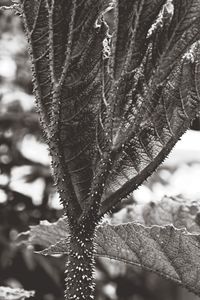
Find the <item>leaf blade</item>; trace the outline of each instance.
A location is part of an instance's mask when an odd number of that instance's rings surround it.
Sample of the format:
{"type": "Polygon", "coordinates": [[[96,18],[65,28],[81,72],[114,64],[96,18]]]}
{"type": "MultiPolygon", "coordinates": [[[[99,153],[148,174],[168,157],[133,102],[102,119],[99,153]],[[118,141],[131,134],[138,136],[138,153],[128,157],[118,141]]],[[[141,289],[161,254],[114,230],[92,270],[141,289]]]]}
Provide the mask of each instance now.
{"type": "Polygon", "coordinates": [[[188,128],[198,112],[200,103],[199,95],[196,91],[197,87],[194,83],[195,81],[195,69],[198,64],[198,49],[193,60],[193,56],[185,56],[181,64],[179,62],[166,83],[156,89],[155,93],[148,95],[154,88],[147,87],[144,82],[143,93],[139,95],[138,99],[139,105],[134,101],[130,109],[134,110],[134,114],[129,112],[127,117],[121,121],[121,133],[119,133],[118,143],[121,145],[121,153],[117,158],[113,169],[113,173],[109,176],[107,181],[108,187],[103,196],[100,216],[111,209],[113,205],[136,189],[147,177],[151,175],[162,162],[172,149],[178,140],[188,128]],[[111,182],[111,189],[109,185],[111,182]]]}
{"type": "MultiPolygon", "coordinates": [[[[200,275],[200,234],[192,234],[183,229],[178,229],[171,225],[161,226],[154,225],[150,227],[131,222],[120,225],[115,225],[103,224],[97,227],[95,240],[97,256],[106,257],[124,262],[129,264],[136,265],[156,273],[167,279],[169,279],[185,287],[196,294],[200,295],[200,281],[198,280],[200,275]]],[[[46,244],[47,248],[39,252],[44,255],[67,254],[69,249],[68,244],[68,237],[64,237],[67,233],[65,227],[67,223],[66,218],[59,220],[59,224],[54,222],[53,226],[52,237],[56,242],[52,245],[46,244]],[[53,234],[56,230],[57,235],[53,234]]],[[[45,227],[38,227],[35,232],[33,226],[31,234],[33,237],[29,241],[33,241],[44,246],[43,234],[40,233],[45,230],[45,227]]],[[[48,228],[48,234],[50,233],[48,228]]]]}
{"type": "Polygon", "coordinates": [[[99,255],[103,255],[132,264],[141,266],[147,269],[157,273],[165,278],[170,279],[182,285],[196,294],[200,295],[200,285],[198,280],[200,273],[200,256],[199,251],[200,235],[190,234],[185,231],[176,229],[172,226],[158,227],[160,226],[145,227],[141,225],[133,223],[127,223],[127,224],[115,226],[109,225],[99,228],[99,240],[97,240],[98,247],[97,251],[99,255]],[[119,246],[121,241],[123,243],[123,247],[119,246]],[[106,243],[106,239],[110,243],[106,243]],[[123,251],[120,249],[126,249],[123,251]]]}

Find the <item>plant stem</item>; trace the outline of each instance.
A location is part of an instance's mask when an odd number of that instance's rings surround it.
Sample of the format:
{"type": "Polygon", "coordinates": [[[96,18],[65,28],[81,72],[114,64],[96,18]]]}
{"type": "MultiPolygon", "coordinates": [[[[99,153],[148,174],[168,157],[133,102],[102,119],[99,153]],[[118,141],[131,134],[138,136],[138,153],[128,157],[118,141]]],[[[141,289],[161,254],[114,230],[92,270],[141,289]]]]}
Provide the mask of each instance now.
{"type": "Polygon", "coordinates": [[[69,246],[69,251],[68,260],[66,266],[66,279],[65,300],[85,300],[94,299],[94,280],[93,276],[94,260],[94,232],[90,232],[86,234],[86,231],[82,228],[77,231],[77,227],[76,230],[72,232],[70,241],[69,246]]]}

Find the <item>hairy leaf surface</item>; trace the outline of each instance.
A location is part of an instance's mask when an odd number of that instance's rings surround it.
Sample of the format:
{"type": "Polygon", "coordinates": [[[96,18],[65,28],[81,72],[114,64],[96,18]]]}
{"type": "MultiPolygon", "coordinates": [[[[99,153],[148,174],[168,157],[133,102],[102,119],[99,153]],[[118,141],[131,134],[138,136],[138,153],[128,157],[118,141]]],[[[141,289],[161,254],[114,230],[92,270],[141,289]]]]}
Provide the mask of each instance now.
{"type": "MultiPolygon", "coordinates": [[[[144,181],[157,167],[163,160],[175,144],[177,140],[185,131],[199,109],[200,102],[198,89],[199,63],[199,45],[193,46],[194,42],[199,40],[200,3],[193,1],[188,3],[177,1],[174,5],[174,15],[164,7],[160,14],[156,23],[152,26],[152,19],[156,16],[152,13],[151,26],[144,33],[148,45],[141,61],[137,68],[122,70],[118,78],[111,85],[115,91],[114,104],[113,101],[113,94],[106,93],[112,112],[107,118],[112,118],[110,136],[115,154],[113,160],[112,171],[107,180],[106,188],[102,199],[103,203],[101,214],[120,199],[124,197],[144,181]],[[179,12],[181,20],[177,25],[173,25],[177,16],[176,4],[183,9],[179,12]],[[159,43],[162,35],[166,35],[166,40],[162,42],[162,50],[159,43]],[[183,54],[189,49],[192,44],[195,51],[190,51],[184,57],[183,54]],[[159,30],[161,36],[154,38],[159,30]],[[155,55],[155,49],[160,52],[155,55]]],[[[135,12],[138,18],[143,18],[143,9],[147,13],[146,1],[140,3],[141,9],[133,5],[133,10],[122,5],[122,10],[127,8],[132,18],[135,12]]],[[[123,43],[124,47],[119,61],[119,69],[122,59],[126,60],[127,52],[132,53],[134,42],[131,46],[123,43]]],[[[139,38],[136,44],[139,48],[138,53],[143,53],[144,42],[140,47],[139,38]]],[[[161,1],[155,1],[154,12],[162,5],[161,1]]],[[[143,26],[133,25],[134,33],[143,26]]],[[[123,14],[125,24],[131,21],[123,14]]],[[[147,15],[141,23],[145,24],[144,20],[148,20],[147,15]]],[[[117,51],[117,41],[113,48],[117,51]]],[[[113,70],[108,68],[108,73],[113,70]]],[[[129,61],[128,66],[132,65],[129,61]]]]}
{"type": "Polygon", "coordinates": [[[94,173],[93,166],[93,159],[95,155],[95,150],[96,126],[99,108],[101,101],[101,82],[100,73],[103,50],[103,41],[106,35],[106,26],[101,22],[97,25],[98,20],[103,12],[109,5],[109,1],[79,1],[73,0],[65,1],[49,0],[39,1],[21,1],[24,20],[27,35],[29,42],[33,66],[33,74],[37,99],[41,114],[42,122],[53,159],[53,165],[55,172],[55,176],[59,184],[61,197],[64,202],[74,201],[77,214],[83,205],[83,201],[88,197],[94,173]]]}
{"type": "Polygon", "coordinates": [[[169,1],[161,0],[133,0],[100,1],[54,0],[36,1],[20,0],[21,6],[32,59],[36,95],[44,128],[51,153],[56,182],[66,211],[70,220],[81,220],[98,212],[98,220],[106,212],[113,208],[115,204],[134,190],[153,172],[169,153],[179,138],[187,129],[199,110],[200,100],[199,68],[200,52],[199,48],[200,30],[200,0],[185,1],[173,0],[169,10],[169,1]],[[107,10],[111,9],[112,20],[108,20],[107,10]]]}

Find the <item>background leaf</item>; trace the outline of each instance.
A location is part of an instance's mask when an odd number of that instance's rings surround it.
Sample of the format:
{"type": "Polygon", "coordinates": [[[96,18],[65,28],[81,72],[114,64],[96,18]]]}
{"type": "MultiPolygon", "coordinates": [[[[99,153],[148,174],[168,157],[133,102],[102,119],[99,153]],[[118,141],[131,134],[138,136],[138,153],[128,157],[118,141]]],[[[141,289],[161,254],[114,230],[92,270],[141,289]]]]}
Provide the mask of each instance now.
{"type": "Polygon", "coordinates": [[[68,238],[69,234],[69,227],[66,216],[65,218],[60,218],[57,222],[51,223],[45,220],[46,221],[40,221],[40,224],[35,226],[30,226],[30,231],[19,234],[18,238],[18,242],[25,240],[28,238],[28,241],[32,244],[36,244],[40,245],[44,247],[48,247],[58,242],[62,239],[68,238]]]}
{"type": "Polygon", "coordinates": [[[194,201],[186,199],[181,196],[177,196],[173,197],[164,196],[160,201],[152,201],[148,203],[144,204],[133,204],[125,206],[125,207],[112,215],[111,220],[112,225],[117,225],[121,223],[134,222],[140,223],[146,226],[158,225],[160,226],[169,225],[173,224],[175,228],[186,228],[188,232],[193,233],[200,233],[199,219],[199,215],[200,209],[198,201],[194,201]]]}
{"type": "Polygon", "coordinates": [[[156,202],[152,202],[144,206],[142,213],[145,225],[149,226],[156,225],[161,225],[173,224],[177,228],[185,228],[191,233],[200,233],[199,220],[199,215],[200,209],[198,201],[190,201],[179,196],[175,197],[169,197],[165,196],[161,201],[156,202]]]}

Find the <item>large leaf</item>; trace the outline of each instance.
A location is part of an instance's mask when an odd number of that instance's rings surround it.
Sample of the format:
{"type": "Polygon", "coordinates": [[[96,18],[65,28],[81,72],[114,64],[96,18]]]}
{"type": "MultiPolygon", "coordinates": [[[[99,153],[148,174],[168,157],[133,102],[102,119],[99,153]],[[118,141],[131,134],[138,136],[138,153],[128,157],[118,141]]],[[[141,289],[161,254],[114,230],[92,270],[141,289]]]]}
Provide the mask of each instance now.
{"type": "Polygon", "coordinates": [[[63,1],[57,0],[33,1],[20,1],[27,36],[29,43],[32,60],[35,89],[36,96],[41,115],[41,119],[53,159],[52,161],[55,174],[56,183],[58,183],[61,198],[67,208],[68,203],[76,209],[76,217],[78,217],[83,205],[83,201],[88,197],[93,177],[93,160],[95,153],[96,126],[101,99],[101,88],[100,71],[102,62],[103,44],[107,28],[103,23],[98,20],[106,8],[110,5],[109,1],[79,1],[73,0],[63,1]]]}
{"type": "MultiPolygon", "coordinates": [[[[115,225],[103,224],[97,228],[95,241],[96,245],[96,255],[122,261],[126,263],[140,266],[148,270],[155,272],[164,277],[172,280],[184,286],[196,294],[200,295],[200,283],[199,279],[200,273],[200,235],[188,233],[185,229],[176,229],[173,225],[163,226],[157,226],[147,227],[134,223],[127,223],[120,225],[115,225]]],[[[39,253],[46,255],[50,255],[68,253],[68,237],[64,238],[67,233],[68,224],[66,218],[54,224],[44,224],[32,227],[29,236],[29,242],[43,246],[46,244],[47,248],[39,253]],[[55,243],[50,245],[49,241],[55,243]],[[53,230],[51,235],[51,226],[53,230]]]]}
{"type": "Polygon", "coordinates": [[[183,134],[198,110],[199,108],[199,100],[194,83],[199,71],[197,67],[186,57],[184,60],[182,67],[177,66],[173,71],[165,84],[154,89],[154,86],[148,86],[143,81],[143,92],[134,99],[130,103],[127,114],[122,116],[118,128],[117,138],[115,136],[115,145],[116,149],[123,149],[117,153],[113,166],[112,172],[108,178],[105,192],[103,197],[102,214],[107,208],[111,208],[113,204],[124,197],[141,184],[158,166],[164,159],[176,143],[178,138],[183,134]]]}
{"type": "Polygon", "coordinates": [[[98,213],[99,218],[119,201],[135,189],[152,173],[168,154],[181,135],[186,131],[199,108],[199,48],[198,43],[200,36],[200,0],[186,1],[172,1],[173,9],[169,10],[165,0],[118,0],[114,1],[40,0],[35,1],[21,0],[21,8],[32,59],[36,98],[40,109],[42,122],[50,149],[56,182],[69,220],[82,220],[98,213]],[[104,20],[108,20],[105,13],[113,5],[113,20],[109,21],[110,31],[104,20]],[[184,55],[189,50],[190,54],[184,55]]]}
{"type": "Polygon", "coordinates": [[[126,65],[128,63],[127,67],[130,72],[140,65],[142,59],[147,48],[148,43],[146,38],[150,27],[151,27],[159,13],[163,5],[167,1],[163,0],[148,0],[144,1],[136,0],[133,1],[119,0],[116,5],[116,30],[114,34],[113,60],[114,72],[114,77],[117,78],[120,76],[123,69],[126,65]]]}
{"type": "Polygon", "coordinates": [[[174,4],[174,12],[172,17],[170,12],[170,21],[167,15],[167,11],[164,11],[164,15],[163,26],[159,27],[155,29],[156,38],[153,42],[153,48],[157,50],[156,52],[156,56],[154,56],[154,64],[156,60],[158,65],[159,64],[157,76],[158,76],[160,81],[164,80],[168,75],[178,60],[181,56],[188,48],[192,43],[199,39],[199,1],[197,0],[187,1],[189,0],[178,1],[180,0],[175,0],[171,2],[174,4]],[[165,72],[162,71],[165,70],[165,72]]]}
{"type": "Polygon", "coordinates": [[[172,226],[158,227],[160,226],[153,226],[149,228],[133,223],[127,223],[127,224],[115,226],[108,225],[98,228],[97,239],[97,254],[101,256],[110,257],[110,258],[120,260],[127,263],[144,267],[145,269],[153,271],[164,277],[172,280],[182,285],[191,291],[199,295],[200,295],[200,283],[199,279],[200,273],[200,254],[199,250],[200,244],[200,236],[187,233],[186,231],[176,229],[172,226]]]}
{"type": "MultiPolygon", "coordinates": [[[[108,101],[111,106],[112,114],[108,114],[107,119],[112,118],[110,134],[110,138],[116,154],[113,160],[112,171],[107,179],[107,183],[102,200],[103,202],[101,213],[102,214],[114,204],[140,185],[157,167],[164,159],[169,152],[173,147],[179,137],[185,132],[194,116],[199,109],[199,84],[198,80],[199,74],[199,45],[197,44],[194,52],[191,52],[183,57],[183,55],[190,47],[194,42],[199,40],[200,3],[197,1],[187,2],[187,8],[185,2],[177,1],[182,9],[180,13],[181,22],[178,23],[177,26],[168,28],[171,22],[175,22],[176,14],[176,5],[175,5],[174,19],[166,9],[160,15],[163,31],[168,36],[159,53],[152,63],[153,51],[160,48],[158,41],[161,39],[154,39],[154,32],[149,38],[148,49],[143,57],[143,62],[135,69],[124,72],[122,71],[119,79],[110,85],[116,90],[115,104],[112,103],[112,94],[107,93],[108,101]],[[168,27],[165,27],[165,22],[169,22],[168,27]]],[[[140,14],[134,7],[136,15],[142,17],[142,12],[145,5],[141,4],[140,14]]],[[[141,26],[136,25],[133,31],[135,35],[141,26]]],[[[126,14],[122,14],[126,25],[126,14]]],[[[154,25],[156,31],[160,23],[154,25]]],[[[130,50],[123,42],[126,51],[130,50]]],[[[138,53],[143,53],[141,47],[138,53]]],[[[137,43],[135,44],[140,45],[136,38],[137,43]]]]}

